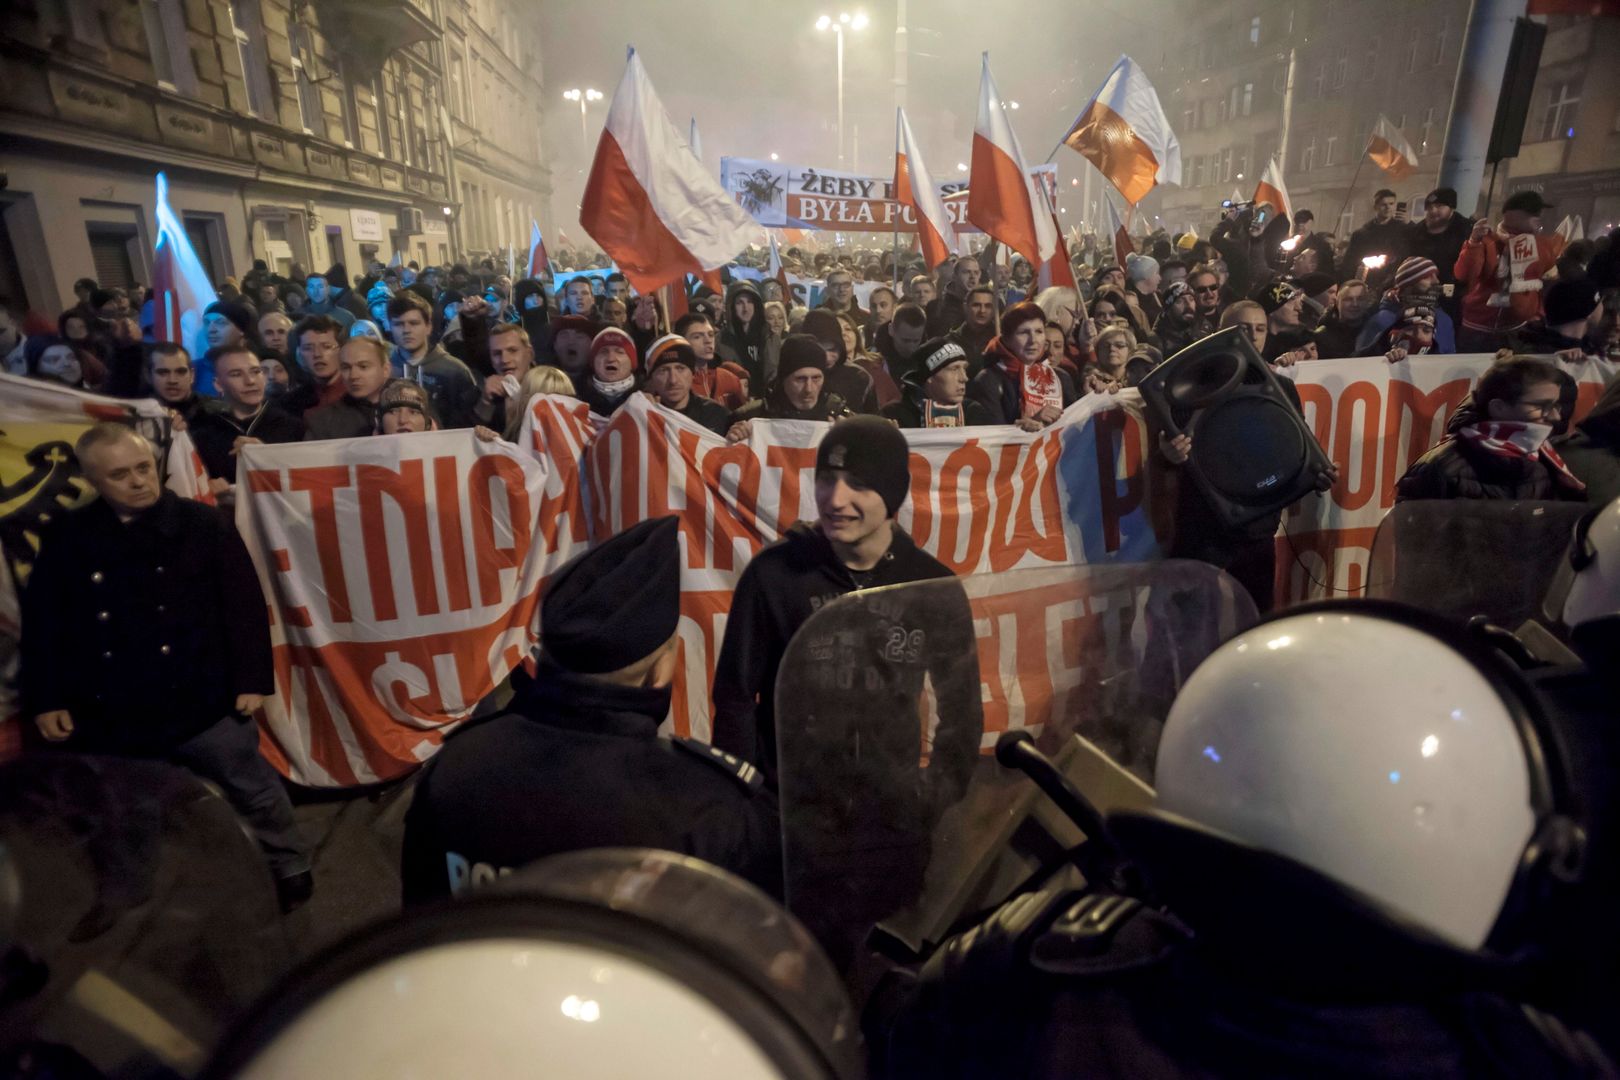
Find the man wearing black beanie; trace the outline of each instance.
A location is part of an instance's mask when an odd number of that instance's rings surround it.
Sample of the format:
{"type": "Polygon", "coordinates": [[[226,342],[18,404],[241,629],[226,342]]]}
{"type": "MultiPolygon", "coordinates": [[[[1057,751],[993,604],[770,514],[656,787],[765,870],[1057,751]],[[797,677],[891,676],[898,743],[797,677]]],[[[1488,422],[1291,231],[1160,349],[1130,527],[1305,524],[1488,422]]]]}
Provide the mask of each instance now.
{"type": "MultiPolygon", "coordinates": [[[[794,524],[779,542],[760,551],[746,568],[734,592],[714,681],[713,745],[761,767],[774,787],[777,775],[774,691],[778,672],[788,642],[812,614],[826,604],[853,591],[953,576],[951,570],[916,546],[895,520],[910,490],[909,453],[905,439],[890,421],[861,415],[832,425],[818,447],[815,477],[816,522],[794,524]]],[[[971,618],[964,593],[958,609],[895,614],[896,627],[926,619],[928,647],[910,660],[909,677],[920,694],[925,673],[932,681],[941,716],[934,751],[945,772],[965,772],[977,750],[982,724],[977,664],[962,661],[976,656],[971,618]]]]}
{"type": "Polygon", "coordinates": [[[692,855],[745,877],[774,894],[780,895],[780,853],[776,812],[758,769],[695,740],[659,738],[658,728],[669,713],[678,652],[680,550],[677,518],[665,517],[637,524],[571,561],[554,575],[541,602],[541,656],[535,678],[514,672],[515,694],[508,713],[469,724],[449,738],[419,779],[405,824],[403,888],[407,905],[452,895],[548,855],[596,847],[652,847],[692,855]]]}

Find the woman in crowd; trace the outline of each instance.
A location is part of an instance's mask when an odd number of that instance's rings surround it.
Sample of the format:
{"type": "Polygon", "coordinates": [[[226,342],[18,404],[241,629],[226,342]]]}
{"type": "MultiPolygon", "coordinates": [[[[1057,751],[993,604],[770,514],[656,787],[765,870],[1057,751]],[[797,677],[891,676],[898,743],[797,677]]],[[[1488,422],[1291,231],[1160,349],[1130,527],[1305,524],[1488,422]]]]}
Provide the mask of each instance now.
{"type": "Polygon", "coordinates": [[[70,341],[51,335],[36,335],[28,338],[24,350],[26,375],[31,378],[79,389],[95,389],[105,375],[105,367],[89,351],[70,341]]]}
{"type": "Polygon", "coordinates": [[[644,355],[654,342],[669,333],[667,316],[657,295],[645,294],[636,297],[631,308],[628,329],[639,355],[644,355]]]}
{"type": "MultiPolygon", "coordinates": [[[[1087,316],[1085,305],[1076,289],[1064,286],[1052,286],[1039,292],[1033,300],[1046,314],[1049,324],[1055,322],[1062,334],[1064,367],[1082,371],[1093,359],[1094,343],[1098,326],[1092,317],[1087,316]]],[[[1111,318],[1113,305],[1107,305],[1111,318]]]]}
{"type": "Polygon", "coordinates": [[[980,405],[991,424],[1014,424],[1024,431],[1038,431],[1056,421],[1066,406],[1076,399],[1074,385],[1067,373],[1047,362],[1046,315],[1036,304],[1027,301],[1011,306],[1002,315],[997,336],[991,339],[984,352],[984,366],[970,382],[966,400],[980,405]]]}
{"type": "Polygon", "coordinates": [[[1153,368],[1148,360],[1138,354],[1139,346],[1134,336],[1127,328],[1115,325],[1101,332],[1098,336],[1095,348],[1095,362],[1084,369],[1082,376],[1084,388],[1088,393],[1113,392],[1127,386],[1134,386],[1153,368]]]}
{"type": "MultiPolygon", "coordinates": [[[[520,391],[514,407],[509,410],[509,419],[501,436],[507,441],[516,443],[533,399],[541,395],[576,396],[573,382],[565,372],[553,366],[540,365],[531,368],[520,380],[520,391]]],[[[486,428],[479,428],[480,434],[490,430],[486,428]]],[[[494,433],[489,431],[489,437],[493,439],[494,433]]]]}

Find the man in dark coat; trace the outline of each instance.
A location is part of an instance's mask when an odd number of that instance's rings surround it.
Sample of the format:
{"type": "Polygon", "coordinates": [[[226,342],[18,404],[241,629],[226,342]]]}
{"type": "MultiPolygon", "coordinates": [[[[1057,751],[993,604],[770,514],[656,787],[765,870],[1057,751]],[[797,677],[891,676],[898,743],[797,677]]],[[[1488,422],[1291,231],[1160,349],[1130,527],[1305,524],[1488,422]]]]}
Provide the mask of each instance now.
{"type": "Polygon", "coordinates": [[[216,389],[224,406],[197,416],[191,426],[191,437],[210,478],[227,486],[234,484],[237,473],[237,452],[243,444],[298,442],[305,436],[303,421],[272,404],[267,395],[268,377],[256,353],[244,343],[210,350],[216,389]]]}
{"type": "Polygon", "coordinates": [[[1388,189],[1380,189],[1374,196],[1374,216],[1351,234],[1342,271],[1349,276],[1358,273],[1366,257],[1380,255],[1386,257],[1382,267],[1371,271],[1367,279],[1371,287],[1381,290],[1393,277],[1395,270],[1408,253],[1411,236],[1408,222],[1396,215],[1396,194],[1388,189]]]}
{"type": "Polygon", "coordinates": [[[1456,290],[1455,263],[1473,228],[1474,219],[1456,212],[1457,192],[1450,188],[1437,188],[1426,196],[1424,217],[1407,226],[1407,255],[1428,258],[1437,269],[1441,295],[1439,305],[1454,325],[1460,321],[1461,294],[1456,290]],[[1452,286],[1449,295],[1445,294],[1445,286],[1452,286]]]}
{"type": "Polygon", "coordinates": [[[1396,500],[1449,498],[1582,501],[1585,485],[1572,474],[1548,440],[1563,411],[1561,373],[1555,365],[1532,357],[1515,356],[1495,364],[1481,376],[1472,393],[1476,420],[1460,426],[1411,466],[1397,484],[1396,500]]]}
{"type": "Polygon", "coordinates": [[[731,424],[730,413],[726,408],[696,393],[693,387],[693,373],[698,363],[692,346],[682,338],[672,334],[659,338],[648,348],[646,389],[665,407],[679,413],[718,434],[725,435],[731,424]]]}
{"type": "Polygon", "coordinates": [[[551,580],[542,605],[542,653],[536,678],[514,677],[519,686],[510,712],[473,724],[451,736],[419,780],[406,821],[402,875],[406,904],[452,895],[548,855],[596,847],[654,847],[694,856],[748,878],[779,895],[780,858],[774,801],[762,791],[762,775],[748,763],[690,739],[661,740],[657,730],[669,712],[678,652],[680,550],[677,519],[669,517],[639,523],[570,562],[551,580]]]}
{"type": "Polygon", "coordinates": [[[46,744],[70,751],[160,758],[182,765],[217,784],[252,827],[288,906],[309,896],[311,848],[300,834],[280,778],[258,752],[258,731],[250,717],[275,690],[267,619],[257,575],[241,540],[220,511],[163,490],[151,444],[127,426],[101,422],[80,437],[74,453],[100,499],[54,523],[41,538],[40,552],[22,596],[21,685],[23,711],[46,744]]]}
{"type": "Polygon", "coordinates": [[[361,437],[373,434],[376,427],[376,406],[391,375],[388,353],[380,341],[361,337],[347,340],[340,350],[339,375],[345,386],[345,395],[334,403],[316,408],[306,416],[305,441],[361,437]]]}
{"type": "Polygon", "coordinates": [[[801,323],[800,332],[815,337],[822,345],[827,354],[826,386],[828,391],[843,398],[855,412],[875,414],[880,410],[873,377],[862,367],[853,362],[846,345],[843,325],[836,315],[822,309],[815,309],[807,313],[801,323]]]}
{"type": "Polygon", "coordinates": [[[751,421],[758,419],[775,419],[835,421],[849,414],[850,410],[844,398],[827,387],[826,380],[829,352],[817,339],[807,334],[792,334],[785,339],[780,350],[777,377],[767,388],[763,398],[752,400],[732,414],[727,436],[729,442],[739,442],[749,437],[751,421]]]}
{"type": "MultiPolygon", "coordinates": [[[[947,567],[918,548],[895,520],[911,488],[906,440],[891,423],[876,417],[856,417],[837,423],[823,438],[817,453],[816,486],[817,522],[795,525],[780,542],[762,550],[748,565],[735,591],[714,681],[714,744],[762,767],[773,780],[777,772],[775,687],[778,670],[789,641],[816,609],[852,591],[953,576],[947,567]]],[[[982,720],[978,711],[977,671],[965,671],[960,656],[971,655],[972,626],[964,595],[959,623],[948,621],[933,638],[928,656],[919,658],[918,690],[924,670],[931,675],[942,712],[936,754],[956,745],[957,736],[982,720]]],[[[968,759],[977,753],[978,735],[973,734],[968,759]]]]}
{"type": "Polygon", "coordinates": [[[969,381],[966,356],[959,345],[944,336],[921,344],[912,355],[908,369],[902,378],[900,399],[885,408],[884,415],[902,428],[927,428],[977,426],[993,423],[981,402],[965,400],[969,381]]]}

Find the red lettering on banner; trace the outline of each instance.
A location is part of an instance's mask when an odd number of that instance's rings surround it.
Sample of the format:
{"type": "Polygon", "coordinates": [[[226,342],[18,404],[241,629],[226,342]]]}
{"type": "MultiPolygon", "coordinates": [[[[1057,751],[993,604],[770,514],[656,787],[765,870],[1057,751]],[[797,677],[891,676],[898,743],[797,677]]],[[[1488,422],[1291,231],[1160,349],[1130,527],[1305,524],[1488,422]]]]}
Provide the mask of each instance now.
{"type": "Polygon", "coordinates": [[[362,546],[365,551],[374,618],[383,621],[397,619],[390,547],[387,539],[382,500],[385,494],[394,501],[404,518],[404,532],[417,615],[429,615],[438,613],[438,597],[434,577],[422,461],[417,458],[400,461],[400,471],[396,472],[380,465],[362,464],[357,467],[356,484],[359,494],[362,546]]]}
{"type": "Polygon", "coordinates": [[[766,448],[766,467],[781,470],[780,503],[778,508],[777,523],[779,535],[785,534],[789,528],[799,520],[801,473],[814,470],[816,448],[798,448],[772,445],[766,448]]]}
{"type": "MultiPolygon", "coordinates": [[[[1121,546],[1121,521],[1141,507],[1145,493],[1144,472],[1142,465],[1140,423],[1123,409],[1117,408],[1097,414],[1093,419],[1096,443],[1098,478],[1097,490],[1100,504],[1105,551],[1118,551],[1121,546]],[[1126,465],[1122,492],[1115,448],[1116,438],[1126,465]]],[[[1055,489],[1055,468],[1052,481],[1055,489]]]]}
{"type": "Polygon", "coordinates": [[[334,502],[334,491],[350,486],[350,471],[345,465],[289,469],[288,491],[308,492],[316,551],[323,579],[323,590],[327,598],[331,622],[346,623],[353,621],[342,560],[341,541],[338,532],[334,502]]]}
{"type": "Polygon", "coordinates": [[[605,538],[641,520],[641,486],[637,479],[641,474],[639,463],[641,440],[641,425],[624,413],[619,413],[620,419],[602,431],[593,445],[590,460],[596,491],[600,497],[594,501],[592,517],[594,535],[605,538]],[[617,499],[617,524],[612,502],[617,499]]]}
{"type": "Polygon", "coordinates": [[[946,458],[941,470],[940,499],[940,539],[936,557],[956,574],[968,573],[977,566],[984,548],[984,530],[981,522],[975,522],[979,508],[988,505],[987,488],[993,467],[990,457],[976,439],[969,439],[964,445],[952,451],[946,458]],[[968,473],[968,505],[965,526],[958,487],[962,473],[968,473]],[[965,534],[968,541],[967,551],[960,560],[955,556],[960,534],[965,534]]]}
{"type": "Polygon", "coordinates": [[[1391,379],[1381,442],[1382,464],[1379,487],[1381,508],[1387,508],[1394,505],[1396,483],[1407,467],[1438,442],[1441,436],[1437,430],[1454,412],[1470,389],[1470,381],[1465,379],[1448,381],[1426,395],[1410,382],[1391,379]],[[1411,428],[1402,454],[1401,433],[1403,413],[1410,418],[1411,428]]]}
{"type": "Polygon", "coordinates": [[[522,468],[515,460],[499,455],[491,454],[477,457],[469,472],[469,499],[474,535],[474,553],[481,604],[488,607],[500,604],[502,597],[500,572],[503,568],[519,571],[530,547],[530,506],[522,468]],[[491,479],[498,479],[503,487],[512,538],[511,546],[501,546],[495,535],[495,507],[491,500],[491,479]]]}
{"type": "MultiPolygon", "coordinates": [[[[272,582],[274,592],[285,608],[285,622],[287,626],[308,627],[314,625],[307,607],[285,604],[289,586],[276,577],[272,582]]],[[[291,564],[290,552],[286,549],[273,549],[271,553],[277,575],[290,574],[291,564]]],[[[272,604],[270,609],[273,626],[276,605],[272,604]]]]}
{"type": "Polygon", "coordinates": [[[910,531],[913,541],[920,547],[926,546],[930,537],[933,523],[932,502],[930,491],[932,469],[927,457],[911,452],[908,463],[911,479],[911,527],[910,531]]]}
{"type": "Polygon", "coordinates": [[[448,594],[449,612],[467,611],[472,607],[467,568],[458,475],[458,459],[451,456],[434,458],[435,499],[441,552],[448,594]]]}
{"type": "Polygon", "coordinates": [[[646,486],[648,517],[653,518],[673,515],[677,518],[678,530],[686,542],[686,569],[699,569],[706,565],[705,520],[708,514],[708,493],[698,474],[696,459],[699,437],[682,429],[675,429],[676,443],[672,453],[670,434],[671,428],[662,416],[648,412],[648,463],[646,486]],[[672,457],[679,461],[682,472],[683,505],[673,506],[670,499],[671,491],[670,470],[672,457]]]}
{"type": "Polygon", "coordinates": [[[1332,460],[1341,473],[1333,496],[1338,505],[1346,510],[1356,510],[1367,504],[1377,492],[1377,453],[1381,403],[1378,390],[1371,382],[1360,381],[1348,384],[1339,394],[1332,446],[1332,460]],[[1351,475],[1351,452],[1353,443],[1362,449],[1359,477],[1351,475]],[[1359,424],[1356,417],[1357,404],[1363,405],[1359,424]]]}
{"type": "Polygon", "coordinates": [[[553,472],[547,486],[558,488],[558,495],[543,495],[537,515],[541,538],[548,551],[559,549],[562,519],[567,519],[569,542],[582,543],[587,539],[588,531],[579,472],[579,453],[569,448],[574,444],[582,446],[588,439],[578,423],[570,423],[567,433],[562,430],[559,410],[548,403],[540,402],[534,407],[531,439],[535,453],[547,461],[553,472]]]}
{"type": "Polygon", "coordinates": [[[759,549],[761,536],[758,524],[758,496],[761,478],[758,456],[746,444],[713,448],[705,455],[702,463],[703,483],[722,496],[721,504],[727,512],[713,513],[714,552],[711,564],[715,569],[729,571],[735,567],[735,541],[741,539],[747,544],[749,559],[759,549]],[[729,466],[735,468],[736,481],[728,499],[721,473],[729,466]]]}

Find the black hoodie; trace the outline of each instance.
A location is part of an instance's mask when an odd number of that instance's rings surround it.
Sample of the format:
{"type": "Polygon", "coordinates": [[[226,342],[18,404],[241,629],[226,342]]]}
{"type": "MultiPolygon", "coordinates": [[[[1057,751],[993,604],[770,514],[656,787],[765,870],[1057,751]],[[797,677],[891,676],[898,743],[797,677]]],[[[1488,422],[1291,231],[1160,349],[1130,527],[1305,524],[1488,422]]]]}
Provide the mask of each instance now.
{"type": "Polygon", "coordinates": [[[725,299],[726,323],[719,336],[717,347],[717,360],[738,363],[748,371],[751,388],[765,385],[763,369],[765,356],[767,331],[764,313],[764,300],[758,288],[751,281],[739,280],[728,286],[725,299]],[[736,299],[742,295],[750,296],[754,303],[754,316],[746,325],[738,319],[735,308],[736,299]]]}
{"type": "MultiPolygon", "coordinates": [[[[816,525],[802,522],[790,528],[781,541],[762,550],[748,564],[734,592],[714,681],[713,745],[761,766],[774,785],[777,773],[775,695],[777,675],[787,644],[816,610],[858,588],[855,580],[816,525]]],[[[978,749],[978,734],[958,740],[953,735],[981,723],[977,667],[961,661],[973,655],[973,627],[964,593],[958,611],[943,612],[932,593],[930,610],[896,613],[891,622],[929,623],[927,655],[914,659],[915,689],[920,692],[923,673],[931,674],[941,716],[933,760],[942,761],[943,748],[951,746],[949,772],[970,767],[978,749]]],[[[865,589],[954,576],[948,568],[918,548],[908,535],[896,527],[891,547],[860,585],[865,589]]],[[[901,730],[880,734],[874,752],[917,756],[916,728],[899,724],[901,730]]],[[[840,712],[829,696],[826,713],[840,712]]],[[[857,711],[870,716],[869,703],[864,704],[857,711]]],[[[869,684],[857,677],[852,684],[861,688],[869,684]]],[[[879,680],[878,685],[893,686],[893,680],[879,680]]]]}

